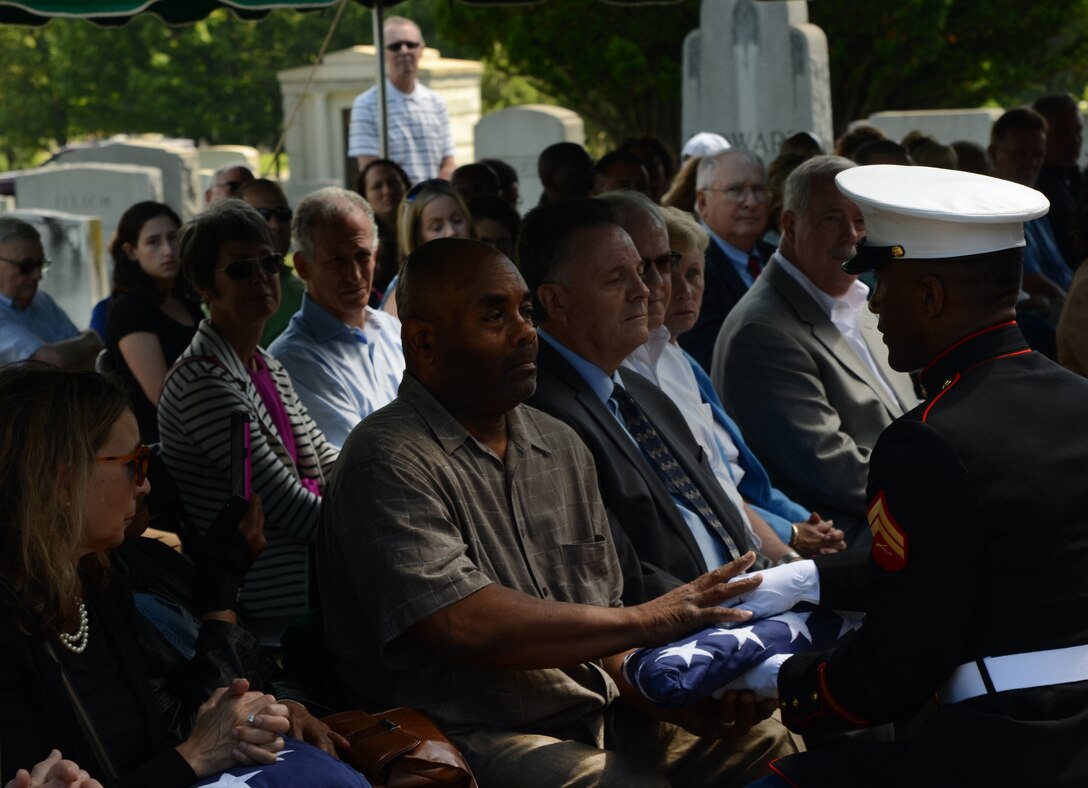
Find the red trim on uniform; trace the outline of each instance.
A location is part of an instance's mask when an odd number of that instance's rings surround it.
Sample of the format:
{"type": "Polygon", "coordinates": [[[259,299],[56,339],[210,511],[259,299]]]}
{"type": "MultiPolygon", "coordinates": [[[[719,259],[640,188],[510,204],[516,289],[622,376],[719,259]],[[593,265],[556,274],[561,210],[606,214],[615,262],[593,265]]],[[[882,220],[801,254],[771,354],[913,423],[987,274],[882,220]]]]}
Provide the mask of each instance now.
{"type": "Polygon", "coordinates": [[[870,725],[869,721],[849,711],[835,699],[828,688],[825,674],[827,663],[823,661],[818,668],[818,686],[819,692],[827,707],[840,717],[855,727],[866,727],[870,725]]]}
{"type": "Polygon", "coordinates": [[[780,756],[769,763],[769,767],[773,773],[794,788],[800,788],[799,784],[795,782],[788,776],[776,767],[776,762],[787,756],[780,756]]]}
{"type": "Polygon", "coordinates": [[[938,361],[953,350],[975,338],[989,332],[1016,325],[1016,320],[1011,320],[1006,322],[988,327],[977,331],[959,340],[946,348],[942,351],[927,364],[923,368],[920,373],[920,377],[923,377],[928,370],[938,361]]]}
{"type": "Polygon", "coordinates": [[[922,416],[922,422],[925,423],[928,417],[930,410],[934,407],[938,400],[946,394],[961,378],[961,374],[957,373],[945,388],[934,397],[925,409],[922,416]]]}

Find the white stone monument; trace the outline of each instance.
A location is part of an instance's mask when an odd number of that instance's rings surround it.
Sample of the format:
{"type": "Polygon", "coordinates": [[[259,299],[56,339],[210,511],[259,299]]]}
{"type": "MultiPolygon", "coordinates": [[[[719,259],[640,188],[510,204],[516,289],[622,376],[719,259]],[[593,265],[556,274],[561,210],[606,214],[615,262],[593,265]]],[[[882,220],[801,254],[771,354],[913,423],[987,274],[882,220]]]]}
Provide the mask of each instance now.
{"type": "MultiPolygon", "coordinates": [[[[283,104],[284,122],[287,127],[285,148],[290,157],[291,179],[312,184],[334,183],[353,189],[357,166],[347,156],[347,132],[351,106],[356,96],[375,85],[377,68],[374,46],[358,46],[328,54],[317,68],[307,65],[278,72],[283,104]]],[[[473,130],[481,115],[480,81],[482,66],[479,62],[442,58],[438,50],[426,47],[419,63],[418,79],[441,96],[447,103],[457,164],[473,162],[473,130]]],[[[298,189],[291,187],[288,194],[298,193],[298,189]]]]}
{"type": "Polygon", "coordinates": [[[18,210],[45,209],[101,218],[100,254],[108,260],[107,248],[122,214],[135,203],[147,200],[163,201],[163,172],[155,167],[133,165],[88,163],[84,164],[57,164],[22,172],[15,180],[16,203],[18,210]]]}
{"type": "Polygon", "coordinates": [[[238,145],[201,145],[197,149],[199,168],[203,170],[209,170],[214,171],[223,166],[240,162],[244,163],[253,173],[256,177],[260,177],[260,164],[259,151],[255,147],[238,145]]]}
{"type": "Polygon", "coordinates": [[[543,188],[538,176],[537,163],[540,153],[547,147],[558,142],[573,142],[583,146],[585,142],[584,124],[580,116],[568,109],[546,105],[523,105],[490,113],[481,119],[475,128],[475,159],[496,158],[505,161],[517,171],[519,179],[519,191],[523,211],[537,204],[543,188]]]}
{"type": "Polygon", "coordinates": [[[162,172],[161,200],[175,210],[184,222],[200,211],[204,206],[203,193],[199,184],[199,162],[196,149],[189,141],[152,137],[116,137],[100,144],[75,148],[64,152],[55,160],[61,163],[83,163],[87,162],[123,164],[156,167],[162,172]]]}
{"type": "Polygon", "coordinates": [[[50,210],[15,210],[5,214],[22,220],[34,226],[40,233],[45,256],[53,263],[41,280],[39,287],[50,295],[80,330],[88,327],[93,305],[109,293],[109,280],[102,252],[101,223],[98,218],[50,210]]]}
{"type": "Polygon", "coordinates": [[[819,28],[808,23],[807,3],[802,0],[703,0],[699,29],[685,37],[683,54],[682,125],[684,140],[701,130],[722,133],[733,146],[754,152],[767,163],[776,156],[782,141],[798,131],[812,131],[829,147],[833,137],[826,36],[819,28]]]}
{"type": "Polygon", "coordinates": [[[974,142],[985,148],[989,146],[991,125],[1005,110],[998,108],[977,108],[973,109],[922,110],[873,113],[866,119],[850,125],[866,124],[874,126],[884,132],[889,139],[899,142],[911,131],[921,131],[945,145],[962,140],[974,142]]]}

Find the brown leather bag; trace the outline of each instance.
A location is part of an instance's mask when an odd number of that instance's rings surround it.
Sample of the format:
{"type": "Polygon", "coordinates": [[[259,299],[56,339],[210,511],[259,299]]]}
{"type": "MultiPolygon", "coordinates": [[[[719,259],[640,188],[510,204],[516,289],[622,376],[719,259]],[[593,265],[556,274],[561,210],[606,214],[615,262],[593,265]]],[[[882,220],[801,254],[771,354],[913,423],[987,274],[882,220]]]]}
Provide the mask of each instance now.
{"type": "Polygon", "coordinates": [[[414,709],[399,707],[372,715],[362,711],[354,710],[333,714],[322,719],[331,729],[345,737],[350,743],[349,750],[340,754],[344,760],[363,774],[377,788],[436,788],[441,785],[459,788],[478,788],[470,768],[457,748],[434,724],[425,714],[414,709]]]}

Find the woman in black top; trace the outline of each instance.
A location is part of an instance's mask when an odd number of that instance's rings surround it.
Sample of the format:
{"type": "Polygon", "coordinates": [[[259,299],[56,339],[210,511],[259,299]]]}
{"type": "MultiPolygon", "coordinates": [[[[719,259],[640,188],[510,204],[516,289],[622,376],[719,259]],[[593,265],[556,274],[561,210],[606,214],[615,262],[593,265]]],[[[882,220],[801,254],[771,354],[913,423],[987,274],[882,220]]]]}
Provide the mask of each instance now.
{"type": "Polygon", "coordinates": [[[17,768],[42,760],[54,746],[108,786],[184,786],[238,764],[273,763],[290,724],[286,708],[267,695],[249,691],[244,679],[217,690],[201,707],[185,740],[171,739],[163,725],[134,633],[136,617],[131,591],[118,572],[112,572],[105,552],[121,543],[141,497],[147,494],[147,447],[140,444],[136,424],[123,392],[98,374],[62,371],[34,362],[0,369],[0,781],[13,777],[17,768]]]}
{"type": "Polygon", "coordinates": [[[147,200],[130,207],[121,218],[111,249],[114,264],[112,299],[106,328],[105,341],[116,371],[127,387],[143,443],[158,442],[157,405],[166,371],[190,343],[203,316],[195,299],[179,274],[180,266],[177,247],[179,218],[168,205],[147,200]]]}

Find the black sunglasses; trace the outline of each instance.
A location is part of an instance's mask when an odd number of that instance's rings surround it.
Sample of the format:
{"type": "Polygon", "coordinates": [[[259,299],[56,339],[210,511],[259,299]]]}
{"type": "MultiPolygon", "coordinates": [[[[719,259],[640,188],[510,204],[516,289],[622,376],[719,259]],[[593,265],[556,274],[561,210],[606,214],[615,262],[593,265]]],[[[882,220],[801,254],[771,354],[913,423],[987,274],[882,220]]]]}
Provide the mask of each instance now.
{"type": "Polygon", "coordinates": [[[435,178],[423,181],[416,184],[408,190],[404,197],[405,202],[409,203],[414,202],[424,191],[433,191],[443,193],[451,193],[453,190],[449,180],[435,178]]]}
{"type": "Polygon", "coordinates": [[[402,48],[406,48],[409,50],[415,50],[421,46],[421,42],[417,41],[396,41],[398,42],[393,42],[386,45],[386,49],[391,52],[399,52],[402,48]]]}
{"type": "Polygon", "coordinates": [[[274,209],[259,207],[255,210],[267,221],[274,217],[281,223],[286,223],[291,221],[293,214],[293,210],[285,206],[274,209]]]}
{"type": "Polygon", "coordinates": [[[18,261],[0,257],[0,260],[16,267],[22,275],[30,275],[36,268],[41,268],[43,272],[48,269],[51,264],[50,260],[44,257],[39,260],[29,259],[18,261]]]}
{"type": "Polygon", "coordinates": [[[677,268],[682,257],[680,253],[670,250],[670,251],[653,260],[642,258],[639,270],[639,275],[644,278],[648,275],[651,266],[656,268],[661,276],[668,276],[671,272],[677,268]]]}
{"type": "Polygon", "coordinates": [[[236,260],[221,269],[234,281],[246,281],[251,278],[257,265],[270,277],[278,276],[283,265],[284,255],[277,253],[272,253],[258,258],[248,258],[236,260]]]}

